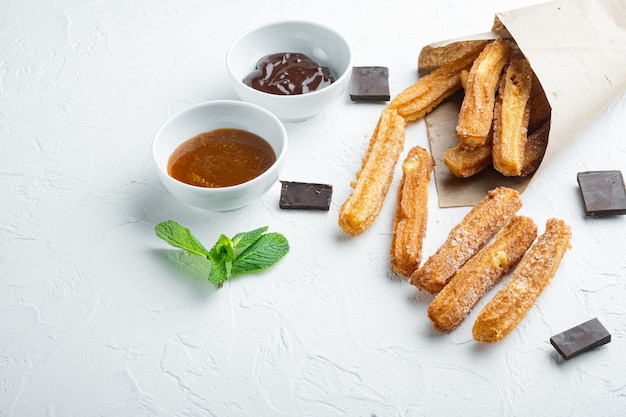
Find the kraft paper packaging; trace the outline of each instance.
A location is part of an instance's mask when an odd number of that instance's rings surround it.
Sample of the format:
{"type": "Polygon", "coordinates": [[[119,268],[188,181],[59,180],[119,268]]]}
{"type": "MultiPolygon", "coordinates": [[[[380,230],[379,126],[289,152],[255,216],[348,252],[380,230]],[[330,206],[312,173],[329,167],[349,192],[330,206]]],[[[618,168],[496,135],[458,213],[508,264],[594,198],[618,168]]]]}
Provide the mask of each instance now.
{"type": "MultiPolygon", "coordinates": [[[[513,38],[529,62],[543,88],[552,109],[548,146],[541,164],[534,175],[522,178],[503,176],[490,167],[477,175],[466,179],[460,179],[453,176],[444,164],[442,154],[448,148],[458,144],[455,131],[462,94],[458,94],[442,104],[426,116],[426,124],[432,154],[436,162],[435,177],[440,207],[472,206],[485,196],[489,190],[501,185],[524,191],[534,176],[539,175],[555,156],[626,89],[626,0],[560,0],[496,14],[493,30],[490,34],[513,38]]],[[[421,53],[437,56],[437,51],[463,41],[444,42],[424,48],[421,53]]],[[[470,39],[483,38],[483,34],[465,38],[470,39]]]]}

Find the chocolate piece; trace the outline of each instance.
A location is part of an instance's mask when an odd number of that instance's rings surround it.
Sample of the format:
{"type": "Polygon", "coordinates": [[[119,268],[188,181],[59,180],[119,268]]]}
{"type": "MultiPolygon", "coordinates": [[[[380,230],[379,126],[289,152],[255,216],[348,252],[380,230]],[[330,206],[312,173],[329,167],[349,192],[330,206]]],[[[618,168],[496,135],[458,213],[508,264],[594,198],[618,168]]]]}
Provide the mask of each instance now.
{"type": "Polygon", "coordinates": [[[623,177],[621,171],[612,170],[606,171],[590,171],[578,173],[577,178],[581,192],[585,208],[585,214],[588,216],[598,216],[621,215],[626,214],[626,190],[623,177]]]}
{"type": "Polygon", "coordinates": [[[609,343],[611,340],[611,335],[600,322],[597,318],[595,318],[556,335],[550,338],[550,342],[561,355],[566,360],[595,347],[609,343]]]}
{"type": "Polygon", "coordinates": [[[373,66],[367,66],[365,67],[353,67],[352,74],[349,87],[350,97],[352,101],[390,101],[390,94],[388,78],[389,72],[387,67],[373,66]]]}
{"type": "Polygon", "coordinates": [[[282,186],[279,207],[283,209],[323,210],[329,210],[332,196],[332,185],[311,183],[281,181],[282,186]]]}

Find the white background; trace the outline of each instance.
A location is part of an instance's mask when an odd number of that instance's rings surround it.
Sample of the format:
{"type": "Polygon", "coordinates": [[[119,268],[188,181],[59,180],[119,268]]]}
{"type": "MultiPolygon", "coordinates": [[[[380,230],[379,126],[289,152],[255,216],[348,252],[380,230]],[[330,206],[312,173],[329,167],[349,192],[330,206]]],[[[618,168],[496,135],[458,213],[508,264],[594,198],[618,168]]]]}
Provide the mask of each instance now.
{"type": "MultiPolygon", "coordinates": [[[[377,221],[362,235],[348,239],[337,225],[338,208],[345,200],[383,104],[351,103],[347,94],[314,120],[286,126],[291,141],[283,180],[331,183],[335,188],[330,212],[302,212],[278,210],[279,184],[255,204],[234,212],[216,214],[189,207],[174,200],[159,183],[151,159],[151,141],[158,127],[173,113],[205,100],[235,98],[225,71],[225,52],[235,36],[263,22],[289,18],[308,19],[330,25],[344,34],[352,45],[355,65],[389,66],[392,97],[416,80],[416,60],[421,47],[432,42],[490,30],[495,13],[536,3],[528,0],[507,1],[272,0],[211,2],[197,0],[59,1],[7,0],[0,2],[0,416],[539,416],[619,416],[626,404],[626,256],[624,252],[626,218],[585,219],[575,175],[581,170],[626,169],[626,95],[620,96],[559,155],[523,195],[523,214],[533,217],[542,233],[548,217],[562,218],[573,227],[573,244],[553,281],[515,332],[494,346],[473,342],[470,327],[485,299],[459,329],[448,335],[434,333],[425,312],[431,297],[390,273],[388,252],[399,174],[377,221]],[[263,273],[235,278],[218,291],[204,279],[207,271],[154,236],[154,224],[171,218],[190,228],[208,247],[223,233],[229,235],[266,225],[290,239],[291,251],[279,264],[263,273]],[[612,334],[612,343],[565,362],[549,344],[550,336],[596,316],[612,334]]],[[[469,208],[438,209],[434,181],[430,186],[429,221],[423,256],[433,253],[469,208]]],[[[428,144],[423,120],[408,126],[406,147],[428,144]]]]}

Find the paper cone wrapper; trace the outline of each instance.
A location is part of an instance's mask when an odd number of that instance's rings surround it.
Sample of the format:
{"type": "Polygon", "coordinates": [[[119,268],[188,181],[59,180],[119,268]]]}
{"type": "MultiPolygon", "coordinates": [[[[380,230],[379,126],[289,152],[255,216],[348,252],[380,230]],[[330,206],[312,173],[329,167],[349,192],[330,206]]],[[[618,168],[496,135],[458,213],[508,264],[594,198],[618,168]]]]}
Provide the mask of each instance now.
{"type": "Polygon", "coordinates": [[[570,141],[575,139],[582,130],[614,101],[626,88],[626,2],[622,0],[560,0],[496,14],[494,30],[502,26],[517,43],[529,62],[544,90],[552,109],[551,125],[547,149],[541,164],[533,176],[523,178],[505,177],[490,168],[473,177],[460,179],[453,176],[443,162],[443,151],[459,143],[454,134],[462,96],[452,97],[425,117],[432,154],[436,162],[435,175],[440,207],[472,206],[485,196],[488,190],[500,185],[511,187],[523,192],[534,176],[538,175],[570,141]]]}

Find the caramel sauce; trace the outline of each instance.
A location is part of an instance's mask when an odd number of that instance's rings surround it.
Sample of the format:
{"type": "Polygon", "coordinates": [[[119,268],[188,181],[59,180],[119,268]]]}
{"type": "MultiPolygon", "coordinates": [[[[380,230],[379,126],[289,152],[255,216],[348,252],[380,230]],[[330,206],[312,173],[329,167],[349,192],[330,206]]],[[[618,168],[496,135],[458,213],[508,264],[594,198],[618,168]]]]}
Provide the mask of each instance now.
{"type": "Polygon", "coordinates": [[[259,60],[254,71],[244,78],[243,83],[257,90],[276,95],[290,95],[303,94],[319,90],[334,82],[334,77],[328,68],[321,66],[304,54],[287,52],[268,55],[259,60]]]}
{"type": "Polygon", "coordinates": [[[170,176],[182,182],[192,185],[210,188],[226,187],[244,183],[260,175],[273,165],[276,160],[275,153],[267,141],[253,133],[238,129],[224,128],[200,134],[182,143],[171,155],[168,164],[168,172],[170,176]]]}

